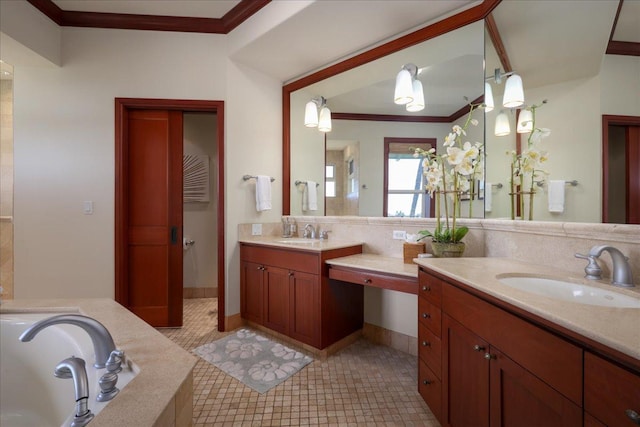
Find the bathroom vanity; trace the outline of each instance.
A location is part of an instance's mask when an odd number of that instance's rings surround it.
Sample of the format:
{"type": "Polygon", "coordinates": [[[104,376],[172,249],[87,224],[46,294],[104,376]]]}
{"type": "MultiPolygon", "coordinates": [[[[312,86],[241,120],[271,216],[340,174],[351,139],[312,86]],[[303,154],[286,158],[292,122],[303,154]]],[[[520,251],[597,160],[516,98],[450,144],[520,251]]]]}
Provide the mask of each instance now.
{"type": "Polygon", "coordinates": [[[325,349],[362,328],[363,314],[363,287],[353,284],[338,285],[329,280],[326,260],[361,253],[363,248],[361,243],[332,240],[288,239],[277,237],[263,237],[240,240],[241,276],[241,317],[256,325],[276,332],[319,350],[325,349]]]}
{"type": "MultiPolygon", "coordinates": [[[[608,426],[637,425],[640,421],[640,331],[640,309],[609,307],[562,301],[505,286],[496,278],[507,273],[538,275],[540,266],[499,258],[468,258],[459,260],[443,259],[419,260],[419,367],[418,390],[443,426],[487,425],[608,426]]],[[[549,268],[544,270],[546,275],[567,278],[566,272],[549,268]]],[[[612,291],[639,297],[637,292],[613,289],[612,291]]],[[[608,285],[597,285],[606,290],[608,285]]]]}

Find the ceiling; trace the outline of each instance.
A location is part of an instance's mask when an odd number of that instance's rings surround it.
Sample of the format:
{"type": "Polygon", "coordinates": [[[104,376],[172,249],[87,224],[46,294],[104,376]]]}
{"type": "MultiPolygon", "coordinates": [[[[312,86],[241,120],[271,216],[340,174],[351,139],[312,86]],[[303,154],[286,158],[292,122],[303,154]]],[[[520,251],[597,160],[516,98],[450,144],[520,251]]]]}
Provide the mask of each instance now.
{"type": "MultiPolygon", "coordinates": [[[[245,32],[258,22],[256,16],[280,13],[281,9],[295,3],[297,11],[231,52],[231,59],[256,69],[284,82],[288,82],[404,34],[476,5],[481,0],[273,0],[165,0],[159,1],[137,0],[28,0],[42,11],[53,8],[82,17],[84,12],[90,12],[92,17],[108,14],[122,14],[128,26],[136,19],[159,17],[165,22],[176,20],[188,26],[188,17],[218,23],[244,7],[240,30],[245,32]]],[[[513,67],[523,74],[536,70],[536,78],[525,83],[534,86],[548,83],[549,79],[563,79],[575,75],[592,73],[599,66],[603,51],[608,43],[618,2],[614,0],[553,1],[554,6],[565,8],[567,19],[559,25],[539,6],[549,2],[534,0],[503,0],[495,12],[498,27],[513,67]],[[565,55],[574,57],[574,65],[569,70],[549,66],[565,55]],[[526,2],[529,13],[519,18],[509,11],[526,2]],[[534,38],[520,36],[534,29],[540,37],[534,38]],[[548,46],[551,39],[553,49],[538,49],[535,45],[548,46]]],[[[624,0],[612,40],[634,44],[636,51],[640,38],[640,1],[624,0]]],[[[86,21],[83,26],[93,26],[90,21],[86,21]]]]}

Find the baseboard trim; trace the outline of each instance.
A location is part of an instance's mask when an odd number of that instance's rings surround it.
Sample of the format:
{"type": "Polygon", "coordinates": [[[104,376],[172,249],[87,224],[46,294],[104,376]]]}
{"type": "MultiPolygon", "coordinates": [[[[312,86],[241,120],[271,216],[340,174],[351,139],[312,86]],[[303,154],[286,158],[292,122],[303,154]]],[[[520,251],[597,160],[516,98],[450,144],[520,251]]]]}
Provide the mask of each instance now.
{"type": "Polygon", "coordinates": [[[386,329],[379,326],[367,323],[363,324],[362,334],[365,338],[374,343],[387,346],[414,356],[418,356],[418,341],[417,337],[410,336],[402,333],[386,329]]]}
{"type": "Polygon", "coordinates": [[[245,323],[243,319],[242,318],[240,313],[238,313],[233,315],[225,317],[225,326],[224,330],[226,331],[230,331],[236,329],[245,325],[245,323]]]}

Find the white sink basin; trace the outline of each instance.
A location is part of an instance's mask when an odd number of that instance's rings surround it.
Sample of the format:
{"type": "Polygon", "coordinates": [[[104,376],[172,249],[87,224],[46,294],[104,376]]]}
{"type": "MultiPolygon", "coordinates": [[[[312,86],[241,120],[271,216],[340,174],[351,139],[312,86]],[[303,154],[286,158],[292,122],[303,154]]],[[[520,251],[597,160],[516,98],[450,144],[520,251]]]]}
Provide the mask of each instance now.
{"type": "Polygon", "coordinates": [[[524,276],[509,275],[496,277],[499,281],[507,286],[535,294],[555,299],[582,304],[611,307],[628,308],[640,308],[640,298],[636,298],[621,293],[583,284],[554,279],[531,276],[524,276]]]}
{"type": "Polygon", "coordinates": [[[277,243],[282,243],[286,244],[299,245],[299,244],[306,245],[317,243],[321,240],[316,239],[302,238],[286,238],[281,240],[277,240],[277,243]]]}

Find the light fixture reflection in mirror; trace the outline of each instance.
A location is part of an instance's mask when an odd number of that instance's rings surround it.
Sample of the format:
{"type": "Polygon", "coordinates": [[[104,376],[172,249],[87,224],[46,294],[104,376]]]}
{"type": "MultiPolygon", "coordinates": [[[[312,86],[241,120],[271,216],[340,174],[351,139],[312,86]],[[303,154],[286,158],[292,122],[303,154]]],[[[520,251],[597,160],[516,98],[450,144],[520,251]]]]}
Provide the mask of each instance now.
{"type": "Polygon", "coordinates": [[[519,112],[517,127],[517,133],[530,133],[533,129],[533,117],[531,109],[524,109],[519,112]]]}
{"type": "Polygon", "coordinates": [[[507,80],[505,85],[505,89],[503,101],[503,107],[508,108],[516,108],[522,106],[524,103],[524,92],[522,80],[520,76],[516,74],[512,74],[507,80]]]}
{"type": "Polygon", "coordinates": [[[310,128],[317,127],[320,132],[328,132],[332,130],[331,117],[331,113],[328,107],[326,98],[319,96],[311,99],[305,106],[305,111],[304,122],[305,126],[310,128]]]}
{"type": "Polygon", "coordinates": [[[495,136],[506,136],[510,134],[510,129],[509,118],[506,112],[504,110],[500,112],[496,118],[494,132],[495,136]]]}

